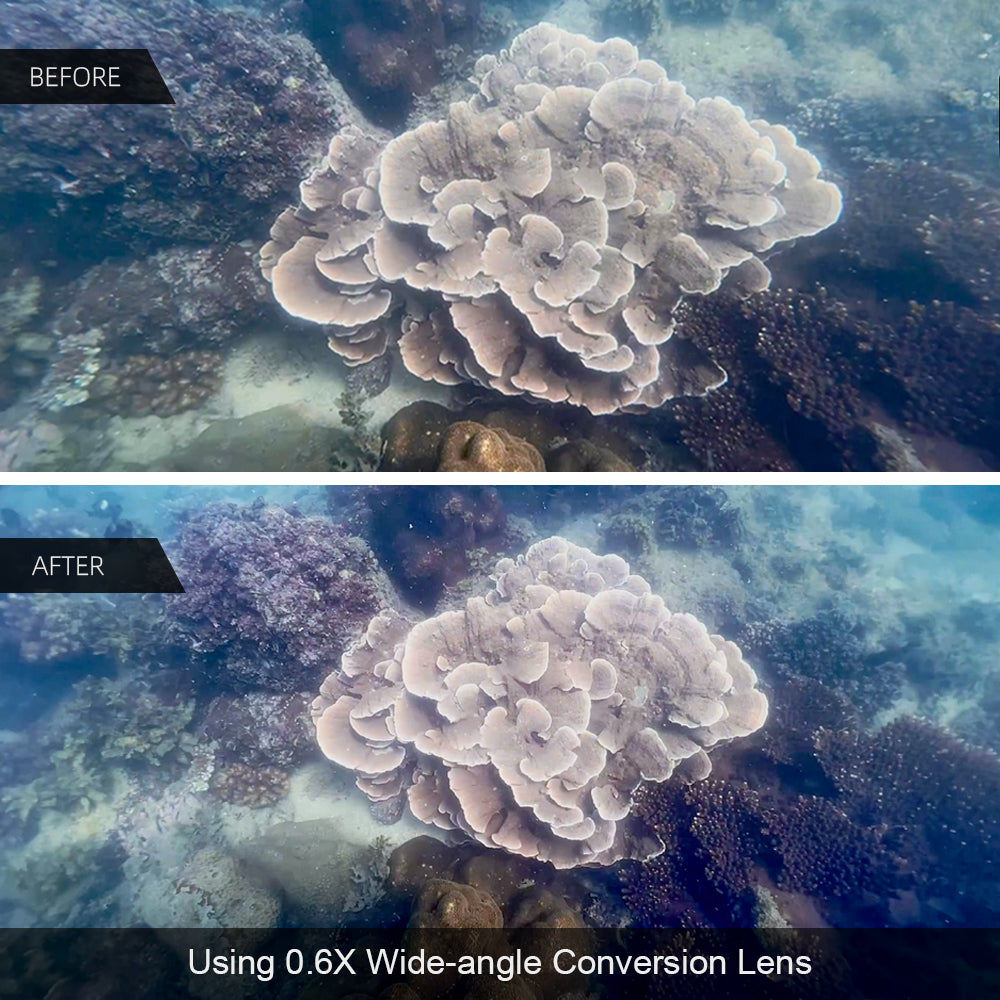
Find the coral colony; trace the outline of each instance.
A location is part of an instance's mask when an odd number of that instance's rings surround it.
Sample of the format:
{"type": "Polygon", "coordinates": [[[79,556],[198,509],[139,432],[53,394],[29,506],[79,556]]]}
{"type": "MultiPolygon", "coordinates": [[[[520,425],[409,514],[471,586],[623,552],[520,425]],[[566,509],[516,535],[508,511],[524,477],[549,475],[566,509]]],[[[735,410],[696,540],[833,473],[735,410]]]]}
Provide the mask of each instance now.
{"type": "Polygon", "coordinates": [[[532,546],[523,557],[499,561],[492,592],[415,625],[395,612],[380,613],[326,681],[313,705],[318,743],[328,758],[357,772],[357,786],[376,803],[405,794],[415,817],[445,830],[456,829],[486,845],[566,867],[654,856],[664,848],[661,841],[634,833],[627,821],[639,781],[701,780],[712,771],[707,749],[758,730],[767,718],[768,703],[736,645],[712,634],[690,614],[672,613],[620,556],[600,556],[555,536],[532,546]]]}
{"type": "Polygon", "coordinates": [[[708,295],[723,286],[742,296],[768,288],[771,276],[760,255],[784,241],[821,232],[841,215],[840,191],[818,177],[820,166],[786,128],[747,118],[741,109],[720,98],[695,101],[654,62],[640,59],[634,46],[619,37],[601,44],[542,23],[520,34],[499,57],[483,56],[476,65],[477,96],[451,105],[446,119],[421,125],[388,142],[352,124],[335,135],[324,163],[301,185],[301,204],[278,217],[261,262],[279,303],[291,314],[326,326],[330,348],[354,366],[378,357],[395,340],[405,366],[419,377],[449,385],[467,380],[502,393],[583,406],[595,414],[654,408],[677,396],[703,395],[725,382],[726,374],[708,353],[675,333],[673,311],[685,295],[708,295]]]}

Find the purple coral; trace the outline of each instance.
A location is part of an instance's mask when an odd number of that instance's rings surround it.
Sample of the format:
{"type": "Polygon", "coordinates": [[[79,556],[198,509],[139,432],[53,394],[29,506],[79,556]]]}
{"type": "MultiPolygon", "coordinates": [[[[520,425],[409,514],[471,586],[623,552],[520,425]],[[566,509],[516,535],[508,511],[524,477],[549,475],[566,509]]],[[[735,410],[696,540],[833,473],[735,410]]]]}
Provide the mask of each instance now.
{"type": "Polygon", "coordinates": [[[385,602],[388,585],[366,543],[347,534],[328,519],[318,516],[298,517],[284,509],[259,500],[249,507],[227,502],[212,504],[186,522],[171,557],[188,590],[169,605],[173,634],[202,658],[204,666],[220,684],[239,689],[261,688],[292,693],[316,685],[324,667],[335,659],[385,602]]]}

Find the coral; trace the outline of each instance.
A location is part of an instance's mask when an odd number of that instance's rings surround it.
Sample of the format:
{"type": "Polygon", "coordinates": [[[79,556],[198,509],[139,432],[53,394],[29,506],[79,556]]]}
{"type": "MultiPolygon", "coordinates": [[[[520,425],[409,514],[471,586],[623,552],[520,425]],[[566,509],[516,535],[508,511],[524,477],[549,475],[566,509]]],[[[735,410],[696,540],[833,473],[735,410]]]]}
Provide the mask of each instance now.
{"type": "Polygon", "coordinates": [[[371,512],[371,534],[372,546],[397,586],[419,607],[432,607],[446,587],[456,585],[468,575],[471,551],[478,548],[494,548],[502,541],[506,527],[506,516],[498,493],[494,487],[431,487],[415,489],[408,487],[376,487],[365,492],[365,500],[371,512]]]}
{"type": "Polygon", "coordinates": [[[628,433],[629,427],[613,428],[578,410],[543,411],[535,405],[518,406],[512,401],[502,405],[474,403],[456,412],[432,402],[418,401],[399,410],[383,427],[382,471],[431,471],[441,469],[442,443],[450,427],[457,423],[481,425],[491,434],[506,435],[521,440],[538,453],[547,471],[621,472],[632,471],[646,460],[646,453],[628,433]]]}
{"type": "Polygon", "coordinates": [[[602,27],[607,36],[621,36],[637,43],[646,39],[655,30],[663,26],[663,10],[658,0],[610,0],[604,9],[602,17],[602,27]]]}
{"type": "Polygon", "coordinates": [[[554,472],[635,472],[635,468],[610,449],[586,440],[563,443],[549,453],[548,470],[554,472]]]}
{"type": "Polygon", "coordinates": [[[981,918],[976,909],[996,914],[998,907],[992,888],[996,881],[1000,820],[995,805],[1000,789],[1000,759],[992,752],[971,747],[944,730],[920,720],[904,717],[871,734],[843,731],[821,731],[816,738],[817,757],[839,792],[838,804],[855,821],[866,825],[887,824],[908,832],[904,843],[924,899],[938,895],[972,909],[973,919],[981,918]]]}
{"type": "Polygon", "coordinates": [[[239,239],[256,230],[259,218],[289,193],[289,181],[308,167],[333,122],[345,125],[359,114],[304,38],[280,32],[273,21],[246,11],[224,11],[187,0],[155,0],[141,9],[115,0],[93,0],[83,5],[64,0],[20,3],[9,11],[0,30],[0,46],[60,48],[68,37],[81,47],[147,47],[177,103],[172,107],[110,105],[98,108],[79,105],[8,106],[0,110],[0,127],[5,137],[5,155],[0,168],[0,193],[40,198],[43,218],[48,207],[59,220],[52,237],[58,253],[73,245],[74,259],[100,260],[109,253],[109,242],[95,239],[95,232],[117,241],[148,242],[148,238],[207,243],[239,239]]]}
{"type": "Polygon", "coordinates": [[[503,928],[503,916],[494,899],[487,894],[471,886],[433,878],[425,884],[417,898],[413,914],[410,920],[410,926],[420,928],[503,928]]]}
{"type": "Polygon", "coordinates": [[[810,678],[833,687],[869,712],[888,707],[898,697],[906,675],[904,665],[869,648],[861,625],[837,610],[824,610],[811,617],[794,622],[787,622],[775,619],[747,624],[740,635],[740,643],[756,657],[758,662],[778,679],[789,680],[798,677],[810,678]]]}
{"type": "Polygon", "coordinates": [[[301,517],[259,500],[248,507],[226,501],[207,505],[185,522],[171,556],[179,576],[187,582],[187,592],[168,603],[169,624],[175,636],[218,683],[244,690],[258,688],[291,693],[313,685],[324,664],[336,657],[386,600],[388,587],[370,550],[361,539],[347,535],[328,519],[319,516],[301,517]]]}
{"type": "Polygon", "coordinates": [[[199,729],[199,736],[215,744],[219,759],[243,763],[252,767],[271,766],[285,768],[301,762],[313,754],[314,740],[308,709],[311,697],[304,694],[273,694],[261,692],[249,692],[238,696],[224,695],[212,699],[206,710],[199,729]]]}
{"type": "Polygon", "coordinates": [[[52,717],[40,720],[31,728],[32,740],[46,766],[40,772],[37,766],[21,776],[30,780],[6,788],[0,796],[1,810],[15,815],[22,824],[46,812],[91,811],[115,781],[114,765],[120,765],[133,774],[149,773],[164,774],[186,763],[196,743],[190,729],[195,703],[184,691],[178,677],[170,672],[139,674],[119,680],[91,676],[75,684],[72,695],[61,703],[52,717]]]}
{"type": "Polygon", "coordinates": [[[380,470],[389,472],[408,471],[431,471],[437,468],[440,444],[445,432],[454,420],[454,414],[444,406],[428,401],[416,401],[398,410],[382,428],[382,455],[380,470]]]}
{"type": "MultiPolygon", "coordinates": [[[[664,545],[685,548],[710,548],[733,549],[743,533],[739,511],[730,504],[725,489],[709,486],[675,486],[652,494],[656,500],[651,517],[657,539],[664,545]]],[[[638,503],[645,504],[650,497],[640,498],[638,503]]]]}
{"type": "MultiPolygon", "coordinates": [[[[848,698],[834,687],[814,678],[799,676],[789,676],[776,686],[767,728],[760,734],[760,745],[764,755],[777,763],[794,764],[811,755],[814,749],[814,735],[819,727],[834,730],[857,729],[859,722],[857,709],[848,698]]],[[[828,678],[830,685],[838,684],[838,678],[832,676],[828,678]]]]}
{"type": "Polygon", "coordinates": [[[460,421],[449,426],[442,437],[438,467],[439,471],[466,472],[532,472],[545,471],[545,466],[541,456],[534,446],[500,428],[491,429],[472,421],[460,421]]]}
{"type": "Polygon", "coordinates": [[[393,611],[374,618],[364,638],[345,654],[339,671],[329,676],[312,708],[323,754],[357,773],[357,785],[375,802],[406,794],[411,811],[424,822],[461,832],[483,844],[567,867],[654,855],[661,845],[633,830],[627,821],[634,791],[642,779],[662,782],[674,775],[694,781],[712,770],[706,749],[759,729],[767,715],[767,701],[735,644],[713,635],[692,615],[671,613],[619,556],[597,556],[559,537],[534,544],[522,557],[497,563],[492,592],[414,626],[393,611]]]}
{"type": "Polygon", "coordinates": [[[771,275],[759,256],[782,241],[819,232],[837,219],[841,206],[838,188],[818,178],[819,164],[783,127],[746,119],[742,111],[721,98],[696,101],[622,38],[600,44],[543,23],[521,34],[500,57],[485,56],[476,65],[477,96],[451,105],[445,121],[427,123],[386,143],[354,126],[335,135],[324,163],[302,185],[300,206],[280,215],[262,252],[262,267],[285,311],[327,327],[330,347],[352,365],[379,356],[401,328],[398,349],[406,367],[422,378],[449,384],[469,381],[502,393],[581,406],[596,414],[654,408],[677,396],[702,395],[725,382],[725,371],[675,329],[672,312],[685,295],[709,295],[722,285],[743,296],[767,287],[771,275]]]}
{"type": "Polygon", "coordinates": [[[289,787],[289,775],[285,770],[272,766],[264,766],[254,767],[248,764],[234,763],[215,771],[210,786],[212,793],[220,800],[228,803],[255,808],[261,808],[275,804],[287,795],[289,787]]]}
{"type": "Polygon", "coordinates": [[[830,800],[817,797],[800,797],[794,804],[769,811],[765,818],[765,832],[772,837],[782,863],[780,886],[824,899],[847,899],[859,902],[864,893],[888,894],[898,883],[895,861],[883,844],[880,833],[854,822],[830,800]]]}
{"type": "Polygon", "coordinates": [[[602,547],[607,550],[623,553],[631,558],[640,558],[652,553],[656,540],[651,520],[642,513],[629,509],[609,516],[600,526],[600,536],[602,547]]]}
{"type": "Polygon", "coordinates": [[[241,246],[165,250],[129,264],[109,260],[90,269],[62,292],[65,304],[52,321],[57,351],[39,393],[45,408],[57,410],[87,404],[107,412],[135,415],[152,413],[164,416],[197,406],[218,387],[221,356],[217,349],[234,339],[266,313],[266,294],[249,252],[241,246]]]}

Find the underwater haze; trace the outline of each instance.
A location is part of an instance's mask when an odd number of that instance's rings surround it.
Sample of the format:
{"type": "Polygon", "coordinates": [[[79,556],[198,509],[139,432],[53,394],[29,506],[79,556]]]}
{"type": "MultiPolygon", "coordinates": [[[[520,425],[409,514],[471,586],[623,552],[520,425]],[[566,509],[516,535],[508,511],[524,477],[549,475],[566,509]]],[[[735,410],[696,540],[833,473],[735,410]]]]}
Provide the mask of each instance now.
{"type": "Polygon", "coordinates": [[[136,6],[116,0],[19,0],[4,7],[0,48],[149,48],[174,105],[0,104],[0,468],[11,470],[315,471],[992,470],[999,465],[1000,186],[996,143],[1000,26],[992,1],[862,0],[312,0],[239,6],[170,0],[136,6]]]}
{"type": "Polygon", "coordinates": [[[158,536],[186,591],[167,595],[6,594],[0,611],[0,927],[451,927],[456,912],[475,925],[587,927],[997,927],[1000,844],[1000,500],[997,489],[964,487],[122,488],[0,488],[0,530],[5,538],[158,536]]]}

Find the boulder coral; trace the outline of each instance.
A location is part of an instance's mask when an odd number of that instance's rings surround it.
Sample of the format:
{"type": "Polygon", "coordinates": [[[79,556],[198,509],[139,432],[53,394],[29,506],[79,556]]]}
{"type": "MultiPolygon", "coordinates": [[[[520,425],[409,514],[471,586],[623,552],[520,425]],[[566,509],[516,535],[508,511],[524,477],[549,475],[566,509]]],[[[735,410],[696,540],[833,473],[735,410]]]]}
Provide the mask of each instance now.
{"type": "Polygon", "coordinates": [[[673,311],[685,295],[709,295],[723,284],[741,296],[765,289],[771,276],[760,256],[779,243],[817,233],[839,218],[841,192],[819,177],[820,165],[784,127],[753,119],[723,98],[694,100],[657,65],[620,37],[600,43],[544,23],[523,32],[498,56],[483,56],[475,66],[476,96],[451,105],[444,120],[422,124],[386,143],[354,124],[334,135],[326,158],[302,185],[300,205],[279,215],[260,257],[276,297],[289,314],[326,326],[330,347],[349,364],[366,363],[395,342],[406,367],[421,378],[451,385],[469,381],[504,394],[583,406],[595,414],[656,408],[673,397],[705,394],[727,378],[709,354],[675,333],[673,311]]]}
{"type": "Polygon", "coordinates": [[[324,683],[312,709],[319,746],[329,759],[356,772],[357,786],[376,803],[405,794],[414,816],[443,830],[456,830],[483,844],[566,868],[588,863],[611,864],[622,858],[648,858],[662,850],[662,842],[628,821],[635,790],[642,781],[701,780],[712,770],[707,751],[717,744],[750,734],[763,726],[769,706],[738,646],[714,634],[690,614],[672,613],[619,555],[602,556],[555,536],[531,546],[523,556],[498,561],[492,591],[415,625],[394,611],[381,612],[324,683]]]}

